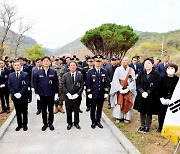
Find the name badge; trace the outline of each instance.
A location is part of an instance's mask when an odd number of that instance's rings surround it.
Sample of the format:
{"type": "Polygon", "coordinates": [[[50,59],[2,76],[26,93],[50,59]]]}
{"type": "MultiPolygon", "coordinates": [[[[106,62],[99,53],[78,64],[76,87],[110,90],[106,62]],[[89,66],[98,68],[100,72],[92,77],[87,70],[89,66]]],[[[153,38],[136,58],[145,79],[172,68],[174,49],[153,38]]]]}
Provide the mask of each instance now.
{"type": "Polygon", "coordinates": [[[45,77],[43,75],[39,75],[40,78],[45,77]]]}

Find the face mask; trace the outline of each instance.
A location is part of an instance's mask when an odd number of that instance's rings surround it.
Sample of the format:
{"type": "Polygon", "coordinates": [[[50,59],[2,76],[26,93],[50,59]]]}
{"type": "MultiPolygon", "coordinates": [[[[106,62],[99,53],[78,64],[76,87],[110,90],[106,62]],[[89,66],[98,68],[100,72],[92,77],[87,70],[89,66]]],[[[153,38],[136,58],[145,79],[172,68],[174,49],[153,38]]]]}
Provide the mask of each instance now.
{"type": "Polygon", "coordinates": [[[167,74],[172,75],[176,72],[175,71],[174,69],[168,69],[166,70],[167,74]]]}

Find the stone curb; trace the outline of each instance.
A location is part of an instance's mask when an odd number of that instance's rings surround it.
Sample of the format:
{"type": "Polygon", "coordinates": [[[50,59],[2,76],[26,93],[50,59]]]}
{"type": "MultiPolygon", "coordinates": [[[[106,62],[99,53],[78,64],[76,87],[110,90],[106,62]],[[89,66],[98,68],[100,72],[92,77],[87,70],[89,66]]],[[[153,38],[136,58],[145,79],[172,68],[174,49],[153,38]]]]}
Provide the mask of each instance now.
{"type": "Polygon", "coordinates": [[[103,111],[102,115],[102,119],[105,123],[110,129],[113,134],[117,139],[120,143],[125,149],[129,154],[141,154],[137,149],[125,136],[114,124],[104,113],[103,111]]]}
{"type": "Polygon", "coordinates": [[[0,140],[1,140],[7,130],[14,119],[16,114],[14,109],[9,116],[0,128],[0,140]]]}

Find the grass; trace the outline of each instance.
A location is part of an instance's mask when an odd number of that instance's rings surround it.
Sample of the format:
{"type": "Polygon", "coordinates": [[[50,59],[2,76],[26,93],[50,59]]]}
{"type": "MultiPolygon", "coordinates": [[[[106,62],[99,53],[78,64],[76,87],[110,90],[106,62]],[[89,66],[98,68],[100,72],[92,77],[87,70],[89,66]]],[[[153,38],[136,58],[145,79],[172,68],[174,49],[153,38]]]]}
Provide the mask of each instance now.
{"type": "Polygon", "coordinates": [[[147,134],[137,133],[137,129],[138,129],[140,125],[139,114],[138,112],[134,110],[133,112],[133,116],[132,120],[130,124],[127,124],[123,122],[117,124],[115,121],[115,118],[112,117],[112,110],[114,109],[108,109],[107,104],[109,103],[105,102],[103,109],[104,112],[109,118],[119,129],[137,148],[142,154],[171,154],[173,153],[175,149],[175,145],[163,137],[162,138],[161,134],[156,131],[156,130],[158,126],[157,116],[155,115],[153,116],[151,129],[149,134],[147,134]]]}

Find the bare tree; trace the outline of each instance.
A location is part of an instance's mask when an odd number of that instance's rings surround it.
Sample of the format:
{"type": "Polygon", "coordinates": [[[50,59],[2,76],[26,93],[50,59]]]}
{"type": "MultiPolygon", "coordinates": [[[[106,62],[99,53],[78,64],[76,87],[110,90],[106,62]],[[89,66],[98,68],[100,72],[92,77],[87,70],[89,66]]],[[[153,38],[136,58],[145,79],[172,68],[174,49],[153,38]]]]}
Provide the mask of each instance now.
{"type": "Polygon", "coordinates": [[[10,29],[10,28],[12,25],[13,24],[17,21],[16,14],[17,14],[16,9],[16,7],[14,6],[12,6],[4,2],[0,4],[0,23],[2,24],[3,28],[2,35],[1,33],[0,48],[0,56],[1,58],[4,52],[4,50],[3,46],[6,40],[8,32],[10,29]]]}
{"type": "Polygon", "coordinates": [[[32,28],[32,23],[29,23],[25,25],[23,24],[22,19],[21,19],[19,23],[19,29],[18,33],[19,35],[16,41],[15,50],[15,57],[17,57],[17,51],[20,44],[23,43],[22,40],[24,36],[24,34],[32,28]]]}

